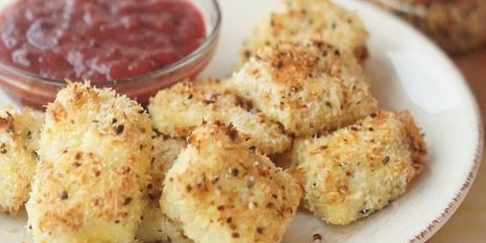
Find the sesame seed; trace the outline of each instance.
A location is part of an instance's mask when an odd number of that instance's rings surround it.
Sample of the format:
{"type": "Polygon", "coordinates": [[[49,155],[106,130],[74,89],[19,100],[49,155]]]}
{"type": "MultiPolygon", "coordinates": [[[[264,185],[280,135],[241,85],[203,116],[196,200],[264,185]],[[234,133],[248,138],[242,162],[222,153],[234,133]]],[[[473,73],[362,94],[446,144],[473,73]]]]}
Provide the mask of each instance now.
{"type": "Polygon", "coordinates": [[[228,171],[228,173],[232,175],[233,176],[237,177],[239,173],[239,170],[235,168],[230,168],[228,171]]]}
{"type": "Polygon", "coordinates": [[[61,200],[65,200],[69,198],[68,192],[66,191],[62,191],[60,196],[61,200]]]}
{"type": "Polygon", "coordinates": [[[390,157],[389,156],[385,156],[382,161],[383,164],[385,165],[389,163],[390,159],[390,157]]]}
{"type": "Polygon", "coordinates": [[[131,203],[132,199],[131,197],[127,197],[127,199],[126,197],[123,203],[124,206],[125,204],[125,206],[131,203]]]}
{"type": "Polygon", "coordinates": [[[120,125],[118,126],[117,126],[115,130],[117,135],[121,134],[122,132],[123,134],[124,129],[124,125],[120,125]]]}

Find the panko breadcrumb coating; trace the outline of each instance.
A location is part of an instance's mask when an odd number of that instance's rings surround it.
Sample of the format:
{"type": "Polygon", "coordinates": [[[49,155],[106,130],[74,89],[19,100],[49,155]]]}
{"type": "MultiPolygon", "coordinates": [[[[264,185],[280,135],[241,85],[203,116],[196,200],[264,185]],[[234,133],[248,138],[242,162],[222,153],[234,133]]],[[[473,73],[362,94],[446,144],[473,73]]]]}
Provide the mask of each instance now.
{"type": "Polygon", "coordinates": [[[146,197],[148,204],[144,212],[142,221],[137,232],[137,239],[141,240],[144,242],[161,242],[184,243],[192,243],[183,233],[182,229],[179,225],[167,218],[163,212],[161,211],[159,202],[162,189],[162,184],[164,180],[166,172],[170,169],[181,151],[185,148],[186,144],[185,140],[179,139],[168,139],[161,136],[154,139],[154,149],[152,153],[153,159],[151,173],[152,179],[147,188],[146,197]]]}
{"type": "Polygon", "coordinates": [[[368,38],[368,34],[360,18],[354,13],[344,9],[327,0],[286,0],[280,2],[272,9],[264,14],[255,24],[249,37],[246,41],[242,51],[242,59],[246,60],[257,52],[262,47],[272,45],[280,41],[300,41],[306,39],[312,39],[325,41],[342,49],[349,49],[360,62],[366,59],[368,55],[366,44],[368,38]]]}
{"type": "Polygon", "coordinates": [[[57,94],[56,100],[47,106],[45,123],[41,133],[39,153],[40,158],[33,182],[31,197],[26,206],[29,218],[28,223],[36,243],[132,243],[145,206],[143,195],[150,178],[148,174],[150,166],[152,143],[152,124],[148,115],[140,105],[124,96],[117,96],[113,90],[92,88],[88,83],[71,83],[57,94]]]}
{"type": "Polygon", "coordinates": [[[353,59],[348,52],[337,49],[332,46],[320,41],[307,41],[300,43],[283,42],[261,50],[227,81],[226,85],[244,99],[250,100],[255,107],[271,118],[283,124],[287,132],[300,136],[307,136],[317,134],[351,124],[377,110],[377,102],[370,93],[368,83],[359,65],[352,65],[344,59],[353,59]]]}
{"type": "Polygon", "coordinates": [[[409,183],[415,176],[421,172],[426,151],[425,144],[417,126],[408,112],[389,112],[381,111],[366,118],[351,126],[340,129],[330,135],[317,138],[299,139],[295,141],[293,149],[290,154],[291,164],[288,171],[301,181],[304,187],[304,206],[325,222],[337,225],[345,225],[381,209],[400,196],[404,194],[409,183]]]}
{"type": "Polygon", "coordinates": [[[156,128],[163,134],[173,137],[179,138],[183,138],[198,126],[206,122],[214,122],[219,121],[234,126],[238,132],[237,140],[249,148],[255,148],[266,154],[270,154],[282,152],[288,149],[291,144],[291,139],[285,135],[281,126],[270,119],[260,112],[251,112],[245,109],[245,104],[237,97],[231,93],[226,91],[223,85],[217,80],[208,80],[195,83],[191,82],[185,82],[177,84],[168,89],[160,90],[156,96],[150,99],[150,103],[148,107],[156,128]]]}
{"type": "Polygon", "coordinates": [[[249,242],[260,243],[275,243],[280,242],[287,228],[294,217],[301,198],[302,189],[295,179],[287,173],[278,168],[266,157],[255,151],[247,149],[234,140],[235,129],[219,124],[206,124],[193,132],[188,139],[189,145],[181,154],[165,178],[161,201],[161,207],[170,219],[181,224],[186,235],[197,243],[245,243],[249,242]]]}
{"type": "Polygon", "coordinates": [[[40,132],[44,118],[42,113],[33,111],[27,107],[19,111],[11,107],[5,107],[0,110],[0,205],[0,209],[11,214],[16,214],[28,199],[31,187],[31,183],[33,179],[37,162],[37,156],[35,151],[38,149],[40,132]]]}

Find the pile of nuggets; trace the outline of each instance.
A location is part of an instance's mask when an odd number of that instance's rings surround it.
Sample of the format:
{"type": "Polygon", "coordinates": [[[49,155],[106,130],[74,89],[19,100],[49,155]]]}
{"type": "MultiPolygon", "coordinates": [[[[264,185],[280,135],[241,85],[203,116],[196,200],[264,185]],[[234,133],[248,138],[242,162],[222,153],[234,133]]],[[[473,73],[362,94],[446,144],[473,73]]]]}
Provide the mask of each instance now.
{"type": "Polygon", "coordinates": [[[159,92],[145,109],[134,101],[111,90],[94,88],[88,83],[69,83],[47,107],[45,114],[25,108],[21,111],[5,107],[0,114],[0,209],[14,215],[26,203],[29,230],[37,243],[109,243],[152,242],[195,243],[280,242],[300,206],[331,225],[346,225],[383,208],[404,194],[411,180],[421,172],[426,154],[426,148],[421,134],[409,112],[382,111],[369,90],[369,84],[360,64],[366,59],[366,31],[358,17],[325,0],[284,0],[261,18],[243,48],[241,68],[230,77],[220,80],[186,81],[159,92]]]}

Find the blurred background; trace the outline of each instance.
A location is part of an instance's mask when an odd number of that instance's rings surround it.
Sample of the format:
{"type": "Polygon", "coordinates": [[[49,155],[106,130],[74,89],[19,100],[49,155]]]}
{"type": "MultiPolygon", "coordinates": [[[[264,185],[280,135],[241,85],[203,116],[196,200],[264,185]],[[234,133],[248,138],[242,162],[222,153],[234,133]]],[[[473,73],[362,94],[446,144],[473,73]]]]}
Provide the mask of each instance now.
{"type": "MultiPolygon", "coordinates": [[[[449,54],[463,73],[476,97],[483,116],[483,124],[486,124],[485,118],[486,110],[486,0],[366,0],[374,3],[411,23],[432,39],[449,54]]],[[[484,156],[477,178],[464,202],[446,225],[431,239],[428,243],[454,243],[458,242],[477,243],[486,243],[486,211],[484,207],[486,203],[486,160],[484,156]]]]}

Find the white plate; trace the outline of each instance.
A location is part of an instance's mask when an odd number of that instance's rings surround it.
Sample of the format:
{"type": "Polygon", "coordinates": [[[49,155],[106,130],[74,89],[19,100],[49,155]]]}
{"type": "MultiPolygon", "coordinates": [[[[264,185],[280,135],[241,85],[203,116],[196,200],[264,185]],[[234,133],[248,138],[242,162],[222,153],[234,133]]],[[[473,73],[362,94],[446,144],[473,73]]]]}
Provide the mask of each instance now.
{"type": "MultiPolygon", "coordinates": [[[[284,243],[312,243],[312,234],[321,233],[325,243],[391,243],[424,242],[434,234],[447,220],[457,208],[467,193],[478,168],[481,154],[483,134],[480,117],[475,101],[463,78],[447,57],[427,39],[410,27],[392,16],[362,2],[350,0],[340,0],[339,3],[359,13],[370,33],[369,47],[371,56],[366,65],[366,69],[372,81],[373,92],[377,96],[383,107],[390,109],[409,109],[423,128],[428,146],[427,170],[413,183],[406,195],[392,205],[368,218],[350,226],[342,227],[327,226],[312,216],[300,213],[285,237],[284,243]]],[[[239,0],[220,0],[224,18],[220,45],[214,60],[206,70],[204,75],[223,76],[230,74],[237,59],[237,50],[259,12],[278,0],[243,1],[239,0]]],[[[31,242],[25,232],[25,215],[13,219],[0,214],[0,242],[5,243],[31,242]]],[[[3,106],[9,100],[0,93],[0,102],[3,106]]]]}

